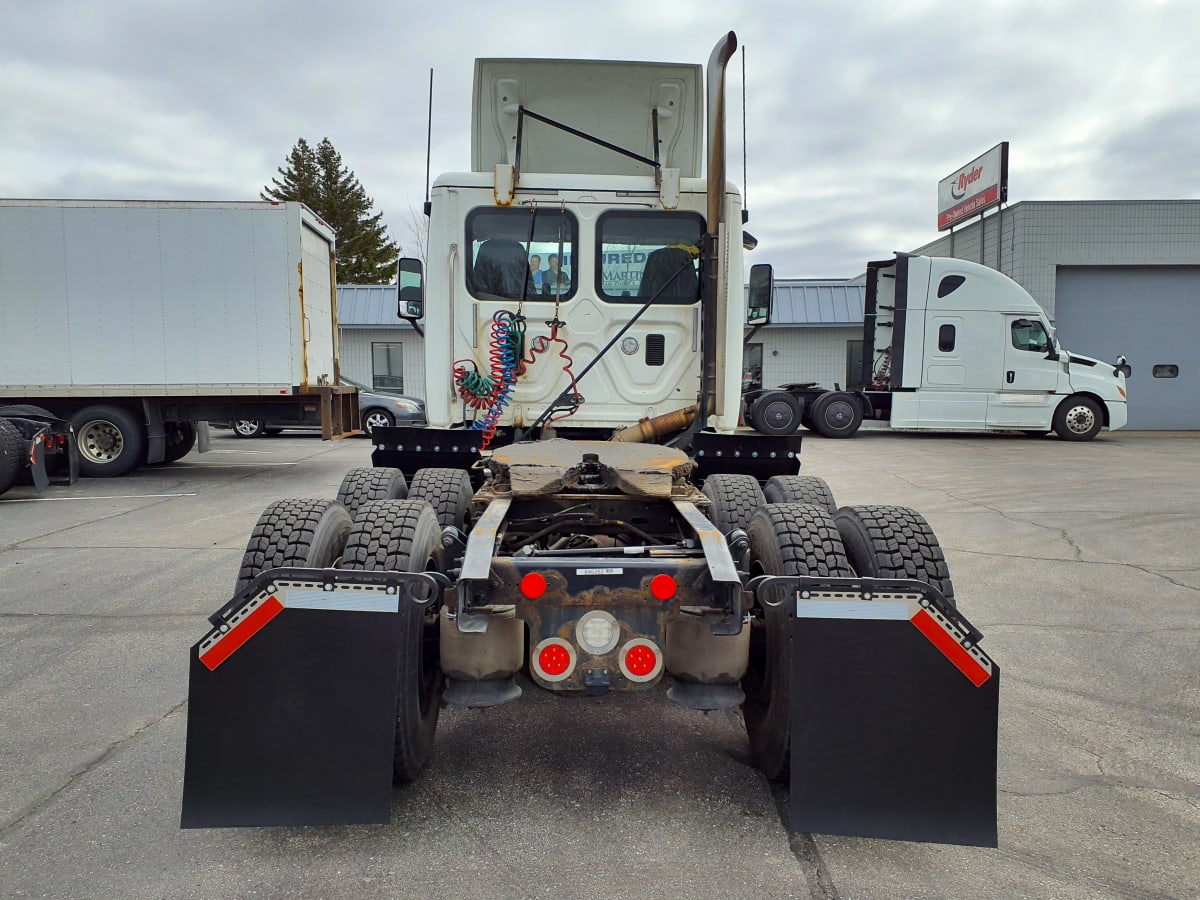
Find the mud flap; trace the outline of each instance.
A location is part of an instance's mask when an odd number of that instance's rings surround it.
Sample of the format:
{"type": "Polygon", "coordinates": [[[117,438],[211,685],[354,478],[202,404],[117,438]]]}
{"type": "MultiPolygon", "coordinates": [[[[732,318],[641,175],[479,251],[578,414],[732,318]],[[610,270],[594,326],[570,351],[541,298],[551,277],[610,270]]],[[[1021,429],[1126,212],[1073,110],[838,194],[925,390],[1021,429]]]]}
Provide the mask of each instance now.
{"type": "Polygon", "coordinates": [[[999,667],[977,646],[982,635],[932,587],[921,582],[856,579],[852,582],[805,578],[791,579],[792,685],[790,830],[800,832],[993,847],[997,845],[996,796],[999,667]]]}
{"type": "Polygon", "coordinates": [[[400,628],[399,603],[430,604],[442,589],[433,576],[422,574],[316,569],[277,569],[264,573],[211,618],[215,628],[191,649],[186,753],[181,828],[281,825],[328,825],[387,822],[390,816],[400,628]]]}

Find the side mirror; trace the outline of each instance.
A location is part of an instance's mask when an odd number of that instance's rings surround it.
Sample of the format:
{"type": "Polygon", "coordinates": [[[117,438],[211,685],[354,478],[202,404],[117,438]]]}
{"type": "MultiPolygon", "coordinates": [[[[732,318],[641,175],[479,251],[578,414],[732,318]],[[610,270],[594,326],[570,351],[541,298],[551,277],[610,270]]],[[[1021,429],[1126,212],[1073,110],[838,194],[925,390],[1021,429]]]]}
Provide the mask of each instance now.
{"type": "Polygon", "coordinates": [[[1132,369],[1123,355],[1119,355],[1116,362],[1113,372],[1114,376],[1118,374],[1124,375],[1124,377],[1129,378],[1132,373],[1132,369]]]}
{"type": "Polygon", "coordinates": [[[773,292],[773,267],[768,264],[756,264],[751,267],[748,292],[748,307],[746,323],[753,326],[769,325],[773,292]]]}
{"type": "Polygon", "coordinates": [[[423,317],[423,268],[420,260],[413,258],[401,258],[398,263],[398,296],[397,317],[414,321],[423,317]]]}

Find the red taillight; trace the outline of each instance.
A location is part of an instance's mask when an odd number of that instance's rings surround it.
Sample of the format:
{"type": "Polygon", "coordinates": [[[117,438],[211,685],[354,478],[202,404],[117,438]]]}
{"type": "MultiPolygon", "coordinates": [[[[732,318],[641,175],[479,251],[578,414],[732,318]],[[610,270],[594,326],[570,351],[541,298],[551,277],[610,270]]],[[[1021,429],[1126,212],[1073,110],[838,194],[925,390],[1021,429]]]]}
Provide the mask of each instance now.
{"type": "Polygon", "coordinates": [[[533,648],[531,655],[531,667],[535,675],[548,682],[559,682],[569,677],[574,670],[576,661],[576,654],[571,645],[561,638],[547,638],[533,648]]]}
{"type": "Polygon", "coordinates": [[[676,595],[677,586],[674,578],[669,575],[661,574],[654,577],[651,581],[650,586],[650,590],[653,597],[661,601],[666,601],[671,599],[676,595]]]}
{"type": "Polygon", "coordinates": [[[570,666],[570,652],[564,647],[557,644],[552,644],[543,648],[538,655],[538,666],[546,675],[557,676],[564,674],[570,666]]]}
{"type": "Polygon", "coordinates": [[[59,434],[56,438],[56,443],[59,448],[65,448],[67,445],[67,435],[63,434],[59,434]]]}
{"type": "Polygon", "coordinates": [[[521,592],[527,599],[537,599],[543,596],[547,589],[547,582],[544,576],[535,572],[526,574],[521,580],[520,585],[521,592]]]}
{"type": "Polygon", "coordinates": [[[624,676],[633,682],[647,682],[656,678],[662,672],[663,662],[661,652],[652,642],[639,638],[628,642],[621,651],[620,667],[624,676]]]}

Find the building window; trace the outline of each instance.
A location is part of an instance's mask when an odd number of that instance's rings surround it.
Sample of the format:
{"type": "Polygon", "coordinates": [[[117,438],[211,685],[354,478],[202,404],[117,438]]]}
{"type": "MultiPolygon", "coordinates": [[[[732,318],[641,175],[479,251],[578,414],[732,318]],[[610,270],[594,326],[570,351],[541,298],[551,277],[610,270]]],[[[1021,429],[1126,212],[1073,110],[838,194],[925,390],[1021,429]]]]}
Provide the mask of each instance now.
{"type": "Polygon", "coordinates": [[[377,390],[403,391],[404,387],[403,374],[403,343],[396,343],[372,342],[372,387],[377,390]]]}
{"type": "Polygon", "coordinates": [[[939,352],[949,352],[953,351],[955,346],[956,330],[954,325],[950,324],[944,324],[939,327],[938,348],[939,352]]]}

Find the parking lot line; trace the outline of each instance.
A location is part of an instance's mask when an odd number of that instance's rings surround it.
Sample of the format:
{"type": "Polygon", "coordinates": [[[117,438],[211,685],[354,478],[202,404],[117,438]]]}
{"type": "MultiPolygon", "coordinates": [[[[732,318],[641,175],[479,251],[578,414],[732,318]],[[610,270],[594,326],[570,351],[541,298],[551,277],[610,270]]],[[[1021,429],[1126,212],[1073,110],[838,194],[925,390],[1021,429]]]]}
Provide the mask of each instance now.
{"type": "Polygon", "coordinates": [[[0,503],[60,502],[78,501],[138,499],[157,498],[188,497],[198,496],[195,492],[180,493],[145,494],[135,495],[109,495],[78,497],[44,497],[0,499],[0,503]]]}

